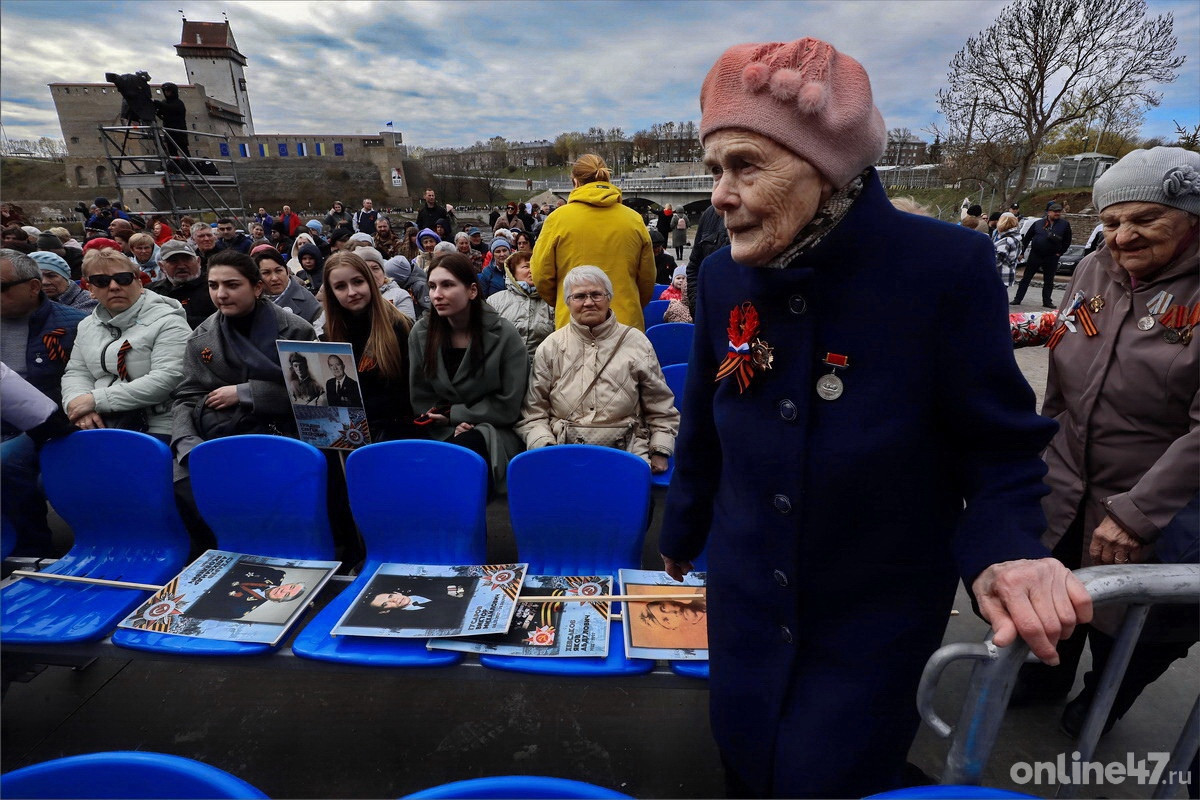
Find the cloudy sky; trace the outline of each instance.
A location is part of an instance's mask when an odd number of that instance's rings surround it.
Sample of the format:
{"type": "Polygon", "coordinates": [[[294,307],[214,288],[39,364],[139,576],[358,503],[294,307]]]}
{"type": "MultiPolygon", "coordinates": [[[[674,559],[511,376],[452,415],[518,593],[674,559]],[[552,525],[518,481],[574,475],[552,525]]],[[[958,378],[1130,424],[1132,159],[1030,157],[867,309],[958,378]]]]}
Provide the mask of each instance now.
{"type": "MultiPolygon", "coordinates": [[[[706,71],[725,48],[739,42],[789,40],[807,35],[825,39],[865,64],[887,127],[908,127],[917,133],[939,119],[935,99],[953,53],[1000,14],[1004,0],[808,0],[804,2],[537,1],[345,2],[138,0],[99,3],[82,0],[0,0],[0,115],[8,138],[61,137],[47,84],[53,82],[103,82],[104,72],[150,71],[154,82],[186,82],[183,63],[173,52],[181,33],[180,8],[194,21],[220,21],[227,12],[240,50],[248,58],[247,77],[257,133],[374,133],[392,121],[411,146],[462,146],[500,134],[510,140],[552,138],[562,131],[619,126],[629,134],[656,121],[699,119],[697,93],[706,71]]],[[[1173,137],[1173,119],[1192,126],[1200,122],[1200,4],[1192,0],[1149,0],[1150,15],[1173,12],[1180,53],[1188,57],[1176,83],[1160,87],[1164,103],[1149,113],[1142,135],[1173,137]]]]}

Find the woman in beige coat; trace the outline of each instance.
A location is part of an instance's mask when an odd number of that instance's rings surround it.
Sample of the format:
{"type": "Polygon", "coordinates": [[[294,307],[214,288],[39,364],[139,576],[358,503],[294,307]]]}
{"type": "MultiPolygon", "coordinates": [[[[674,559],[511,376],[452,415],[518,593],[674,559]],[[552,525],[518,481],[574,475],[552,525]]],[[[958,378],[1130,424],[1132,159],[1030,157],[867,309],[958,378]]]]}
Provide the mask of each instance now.
{"type": "Polygon", "coordinates": [[[570,312],[570,322],[547,337],[537,350],[521,419],[516,429],[529,449],[558,444],[597,444],[624,449],[647,460],[655,474],[667,471],[680,417],[651,344],[641,331],[618,322],[610,306],[613,290],[609,277],[598,267],[587,265],[574,268],[564,278],[563,295],[570,312]]]}

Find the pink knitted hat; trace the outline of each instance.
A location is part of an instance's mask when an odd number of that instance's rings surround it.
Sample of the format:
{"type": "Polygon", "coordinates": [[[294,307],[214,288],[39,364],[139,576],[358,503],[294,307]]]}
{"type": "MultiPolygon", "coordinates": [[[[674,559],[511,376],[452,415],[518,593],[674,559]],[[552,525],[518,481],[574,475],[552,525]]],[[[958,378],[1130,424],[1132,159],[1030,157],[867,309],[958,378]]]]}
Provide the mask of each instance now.
{"type": "Polygon", "coordinates": [[[812,164],[839,189],[882,156],[886,146],[886,129],[881,114],[873,103],[869,78],[860,63],[818,39],[804,38],[789,43],[741,44],[727,49],[710,70],[701,89],[701,143],[711,132],[731,128],[745,129],[766,136],[812,164]]]}

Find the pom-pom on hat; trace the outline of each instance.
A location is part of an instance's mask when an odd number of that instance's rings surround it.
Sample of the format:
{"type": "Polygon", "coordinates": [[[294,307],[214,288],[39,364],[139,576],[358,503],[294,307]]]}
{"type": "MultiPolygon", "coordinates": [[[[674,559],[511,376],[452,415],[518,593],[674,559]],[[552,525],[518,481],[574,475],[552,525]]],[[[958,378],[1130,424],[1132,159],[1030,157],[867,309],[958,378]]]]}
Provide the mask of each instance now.
{"type": "Polygon", "coordinates": [[[714,131],[734,128],[748,130],[766,136],[812,164],[839,189],[882,156],[886,146],[886,130],[882,116],[874,104],[869,78],[860,63],[819,39],[805,38],[788,43],[742,44],[727,49],[710,70],[702,85],[700,138],[702,142],[714,131]]]}
{"type": "Polygon", "coordinates": [[[1200,215],[1200,154],[1178,147],[1159,146],[1150,149],[1134,150],[1122,158],[1095,181],[1092,199],[1098,212],[1113,204],[1132,201],[1156,203],[1179,209],[1191,214],[1200,215]]]}

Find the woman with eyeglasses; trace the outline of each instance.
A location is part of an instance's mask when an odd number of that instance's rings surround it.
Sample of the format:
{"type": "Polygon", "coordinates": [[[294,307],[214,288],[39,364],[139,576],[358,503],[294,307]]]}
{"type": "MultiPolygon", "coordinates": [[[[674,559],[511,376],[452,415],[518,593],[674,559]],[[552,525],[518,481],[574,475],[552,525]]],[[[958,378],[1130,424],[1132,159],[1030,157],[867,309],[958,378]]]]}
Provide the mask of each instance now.
{"type": "Polygon", "coordinates": [[[533,251],[532,276],[542,298],[556,308],[556,327],[563,328],[572,318],[561,287],[571,270],[581,265],[598,265],[607,275],[612,285],[611,307],[619,323],[642,330],[644,326],[642,309],[652,298],[656,274],[654,254],[648,231],[639,213],[622,204],[622,192],[610,183],[611,173],[603,159],[593,154],[584,154],[572,166],[573,189],[567,203],[546,218],[533,251]]]}
{"type": "Polygon", "coordinates": [[[522,450],[521,439],[512,429],[519,420],[528,377],[528,361],[524,342],[514,326],[484,302],[470,260],[458,252],[437,255],[427,278],[432,311],[416,323],[409,337],[411,399],[417,422],[433,438],[466,447],[481,455],[490,465],[488,486],[503,492],[508,461],[522,450]]]}
{"type": "Polygon", "coordinates": [[[625,450],[646,460],[655,474],[666,472],[680,421],[673,394],[668,387],[652,345],[641,331],[619,322],[610,306],[613,285],[604,271],[596,266],[581,265],[567,273],[563,287],[571,322],[548,336],[536,350],[530,381],[518,430],[528,450],[558,444],[593,444],[625,450]]]}
{"type": "Polygon", "coordinates": [[[171,432],[171,394],[182,381],[184,352],[191,330],[179,301],[144,289],[136,266],[121,252],[110,247],[89,251],[83,258],[82,273],[91,294],[99,303],[79,325],[77,337],[61,382],[64,411],[81,428],[124,428],[148,433],[167,443],[171,432]]]}
{"type": "Polygon", "coordinates": [[[185,473],[187,456],[194,447],[204,441],[237,434],[266,433],[295,435],[296,430],[287,386],[278,356],[276,340],[312,341],[317,337],[311,324],[298,315],[263,299],[264,283],[258,266],[249,255],[226,249],[209,260],[207,278],[209,293],[218,310],[198,326],[188,341],[184,363],[184,378],[175,393],[171,447],[180,468],[176,474],[185,473]]]}

